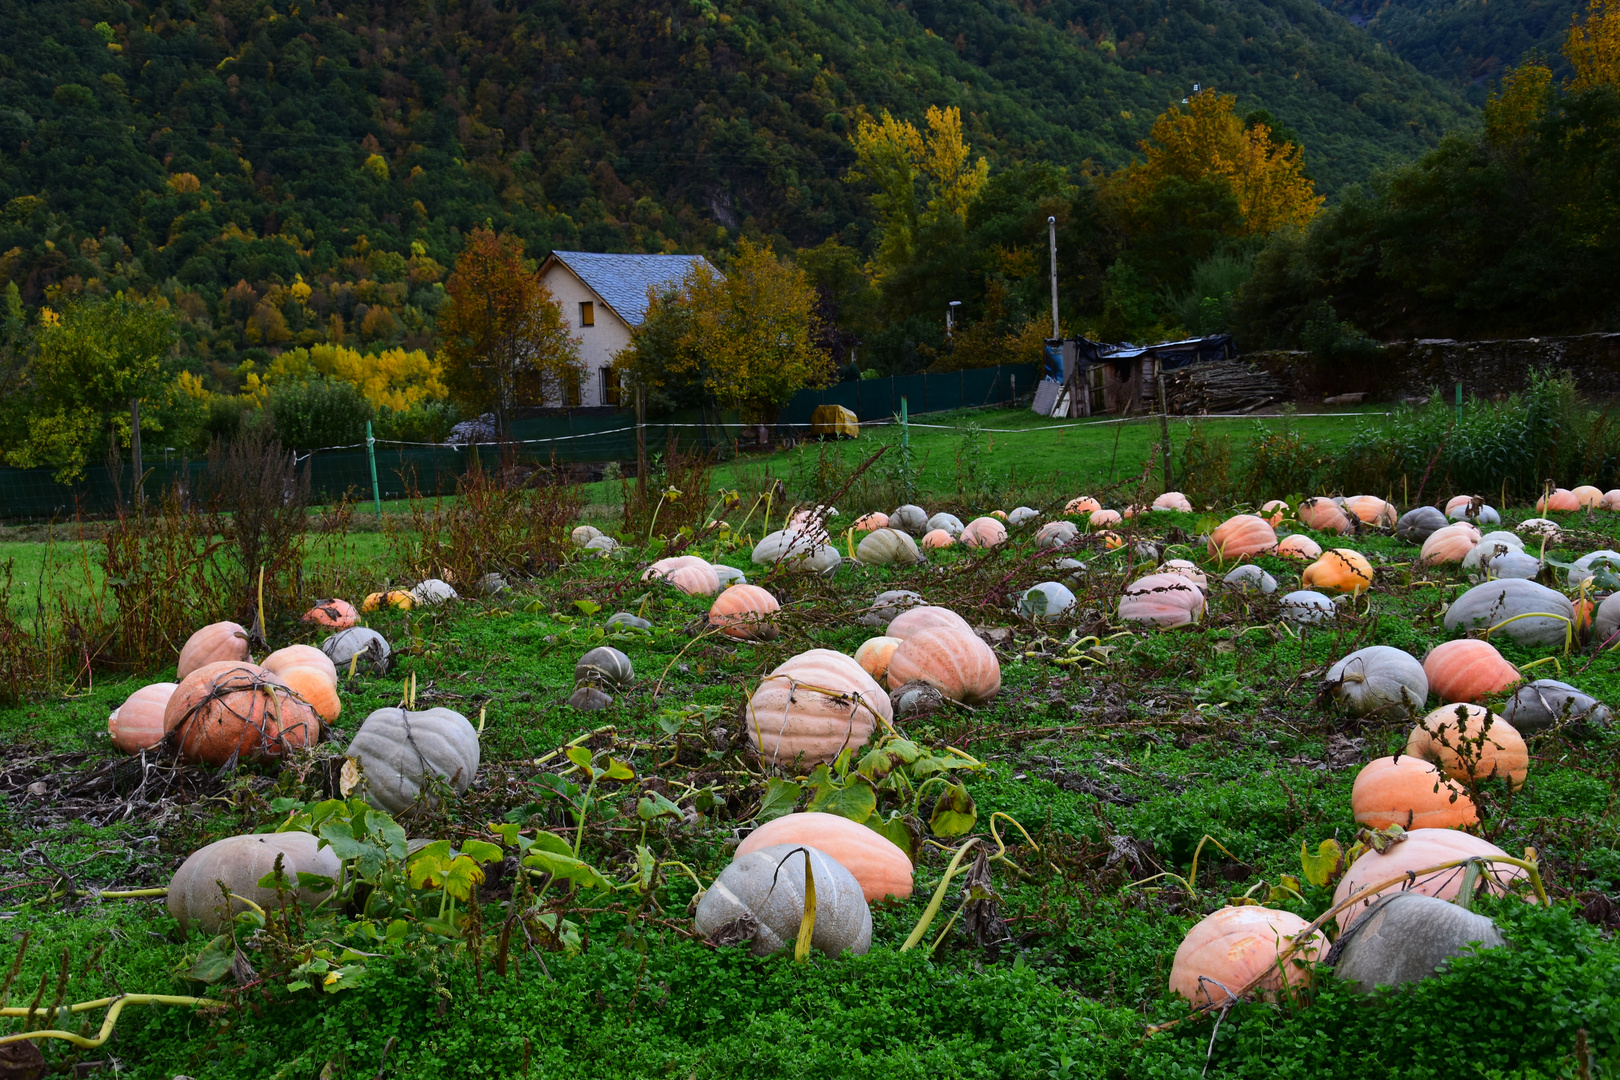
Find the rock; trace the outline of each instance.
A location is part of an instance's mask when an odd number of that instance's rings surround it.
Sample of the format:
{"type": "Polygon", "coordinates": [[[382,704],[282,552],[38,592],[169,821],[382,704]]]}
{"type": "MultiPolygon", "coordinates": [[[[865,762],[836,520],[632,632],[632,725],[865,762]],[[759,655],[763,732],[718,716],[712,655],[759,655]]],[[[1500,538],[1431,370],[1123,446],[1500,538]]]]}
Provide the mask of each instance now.
{"type": "Polygon", "coordinates": [[[1328,960],[1338,977],[1355,984],[1362,993],[1371,994],[1377,986],[1398,986],[1427,979],[1445,967],[1450,959],[1472,949],[1502,948],[1506,943],[1492,919],[1466,910],[1452,902],[1414,892],[1400,892],[1383,896],[1358,917],[1332,948],[1328,960]]]}

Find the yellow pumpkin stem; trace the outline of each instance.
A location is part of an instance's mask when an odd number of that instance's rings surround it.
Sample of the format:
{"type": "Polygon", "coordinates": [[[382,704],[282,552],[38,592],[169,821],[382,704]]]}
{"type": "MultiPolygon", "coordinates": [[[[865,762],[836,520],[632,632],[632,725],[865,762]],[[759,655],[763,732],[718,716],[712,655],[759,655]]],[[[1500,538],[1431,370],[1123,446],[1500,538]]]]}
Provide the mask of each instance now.
{"type": "Polygon", "coordinates": [[[67,1041],[83,1049],[97,1049],[109,1040],[124,1005],[151,1004],[220,1008],[227,1007],[227,1002],[213,999],[167,995],[145,994],[127,994],[53,1009],[35,1009],[15,1007],[0,1008],[0,1016],[21,1018],[33,1016],[73,1014],[108,1007],[108,1013],[97,1036],[93,1038],[62,1030],[48,1029],[0,1036],[0,1045],[35,1039],[52,1038],[67,1041]]]}
{"type": "Polygon", "coordinates": [[[801,849],[803,853],[805,874],[805,896],[804,911],[799,929],[795,947],[795,961],[803,963],[808,957],[816,918],[817,902],[812,863],[809,848],[801,849]]]}
{"type": "Polygon", "coordinates": [[[955,875],[966,853],[976,844],[980,842],[978,838],[970,838],[956,852],[918,923],[901,947],[902,952],[908,951],[916,946],[923,938],[939,910],[950,882],[955,875]]]}

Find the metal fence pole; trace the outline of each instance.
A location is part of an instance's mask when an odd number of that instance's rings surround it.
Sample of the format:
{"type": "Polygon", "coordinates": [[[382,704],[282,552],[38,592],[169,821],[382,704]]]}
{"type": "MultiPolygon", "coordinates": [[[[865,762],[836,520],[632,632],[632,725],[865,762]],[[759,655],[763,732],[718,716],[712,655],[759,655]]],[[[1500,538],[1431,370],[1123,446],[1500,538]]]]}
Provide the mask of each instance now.
{"type": "Polygon", "coordinates": [[[374,446],[375,441],[373,434],[371,421],[367,420],[366,429],[366,443],[374,501],[375,511],[380,522],[382,514],[378,477],[375,459],[374,446]]]}

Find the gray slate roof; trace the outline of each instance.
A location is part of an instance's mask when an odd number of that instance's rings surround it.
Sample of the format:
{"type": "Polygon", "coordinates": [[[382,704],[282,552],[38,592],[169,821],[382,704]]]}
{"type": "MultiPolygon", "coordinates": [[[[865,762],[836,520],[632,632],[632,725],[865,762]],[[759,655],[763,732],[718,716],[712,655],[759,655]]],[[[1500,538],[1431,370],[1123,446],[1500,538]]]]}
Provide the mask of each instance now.
{"type": "Polygon", "coordinates": [[[641,325],[647,313],[649,288],[675,282],[682,278],[691,266],[701,263],[714,270],[704,257],[697,255],[608,254],[600,253],[553,251],[552,256],[565,265],[604,300],[616,313],[633,327],[641,325]]]}

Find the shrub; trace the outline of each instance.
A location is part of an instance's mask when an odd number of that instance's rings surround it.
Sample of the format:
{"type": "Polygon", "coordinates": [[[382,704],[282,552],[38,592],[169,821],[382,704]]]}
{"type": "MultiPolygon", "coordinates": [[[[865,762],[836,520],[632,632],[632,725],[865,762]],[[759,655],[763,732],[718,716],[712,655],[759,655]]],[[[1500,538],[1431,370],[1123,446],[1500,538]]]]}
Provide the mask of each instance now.
{"type": "Polygon", "coordinates": [[[285,446],[297,450],[308,450],[325,447],[350,445],[364,441],[366,424],[373,416],[372,406],[353,383],[322,378],[313,378],[277,387],[269,399],[267,413],[274,436],[285,446]]]}

